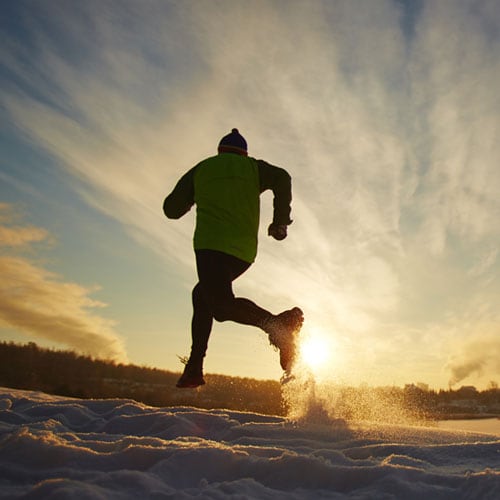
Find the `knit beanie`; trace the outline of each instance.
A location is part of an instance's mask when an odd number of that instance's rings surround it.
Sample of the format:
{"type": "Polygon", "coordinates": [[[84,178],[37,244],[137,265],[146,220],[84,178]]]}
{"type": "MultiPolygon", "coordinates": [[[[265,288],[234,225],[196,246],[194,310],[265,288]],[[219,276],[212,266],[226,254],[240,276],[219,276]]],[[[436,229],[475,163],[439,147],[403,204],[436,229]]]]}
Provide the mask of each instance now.
{"type": "Polygon", "coordinates": [[[247,145],[246,141],[243,136],[240,135],[238,129],[233,128],[230,134],[227,135],[222,138],[218,146],[218,153],[236,153],[242,155],[247,155],[247,145]]]}

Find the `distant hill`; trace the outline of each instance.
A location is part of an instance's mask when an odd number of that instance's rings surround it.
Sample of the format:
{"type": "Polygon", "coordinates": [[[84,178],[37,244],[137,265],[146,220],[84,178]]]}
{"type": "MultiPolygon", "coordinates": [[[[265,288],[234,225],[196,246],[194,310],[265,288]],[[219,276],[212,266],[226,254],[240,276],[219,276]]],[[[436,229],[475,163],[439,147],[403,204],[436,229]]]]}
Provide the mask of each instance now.
{"type": "Polygon", "coordinates": [[[207,385],[197,390],[178,389],[174,386],[180,374],[164,370],[133,365],[118,364],[112,361],[97,359],[70,351],[41,348],[36,343],[20,344],[9,342],[0,342],[0,386],[22,389],[37,390],[56,395],[84,398],[111,398],[130,399],[154,406],[177,406],[188,405],[203,408],[223,408],[283,416],[286,412],[281,400],[280,384],[276,381],[265,381],[220,375],[206,375],[207,385]]]}

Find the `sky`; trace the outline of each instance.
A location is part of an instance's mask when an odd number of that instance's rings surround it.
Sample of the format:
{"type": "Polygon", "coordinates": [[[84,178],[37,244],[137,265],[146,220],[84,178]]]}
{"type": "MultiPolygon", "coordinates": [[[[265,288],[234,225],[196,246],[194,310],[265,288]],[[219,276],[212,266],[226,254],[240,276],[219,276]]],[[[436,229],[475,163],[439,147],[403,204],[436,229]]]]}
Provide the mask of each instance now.
{"type": "MultiPolygon", "coordinates": [[[[120,361],[180,371],[178,356],[189,354],[192,288],[196,281],[192,241],[194,211],[177,221],[166,220],[161,204],[182,174],[204,158],[214,155],[220,138],[236,126],[248,142],[250,155],[287,169],[293,180],[292,223],[287,240],[276,242],[264,233],[272,214],[272,195],[263,193],[258,257],[251,269],[235,282],[235,292],[276,313],[297,305],[305,311],[304,335],[321,338],[328,356],[320,375],[345,384],[401,385],[419,381],[438,389],[472,384],[482,389],[500,376],[500,218],[500,97],[500,5],[493,1],[283,1],[40,1],[10,0],[2,4],[0,56],[1,60],[0,257],[0,339],[79,351],[120,361]]],[[[259,378],[280,378],[279,359],[260,330],[225,322],[214,326],[204,370],[208,372],[259,378]]]]}

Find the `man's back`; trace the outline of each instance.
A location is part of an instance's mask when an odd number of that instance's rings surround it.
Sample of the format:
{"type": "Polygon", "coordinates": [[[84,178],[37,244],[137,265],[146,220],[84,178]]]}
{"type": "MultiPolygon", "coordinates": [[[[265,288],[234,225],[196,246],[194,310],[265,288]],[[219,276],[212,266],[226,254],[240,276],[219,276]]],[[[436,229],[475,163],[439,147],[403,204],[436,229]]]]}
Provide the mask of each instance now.
{"type": "Polygon", "coordinates": [[[194,175],[194,199],[197,208],[196,227],[194,238],[195,249],[205,249],[218,250],[237,257],[247,262],[254,262],[257,250],[257,237],[259,222],[260,203],[259,172],[256,160],[250,157],[229,153],[222,153],[203,161],[197,166],[194,175]]]}

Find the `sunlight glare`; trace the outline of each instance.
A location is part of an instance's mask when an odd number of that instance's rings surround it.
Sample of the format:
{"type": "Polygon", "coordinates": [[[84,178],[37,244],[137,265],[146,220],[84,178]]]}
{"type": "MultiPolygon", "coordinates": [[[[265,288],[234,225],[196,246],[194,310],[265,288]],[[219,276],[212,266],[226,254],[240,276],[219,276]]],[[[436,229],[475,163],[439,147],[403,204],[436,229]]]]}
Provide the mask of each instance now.
{"type": "Polygon", "coordinates": [[[308,333],[301,339],[299,347],[301,361],[311,370],[316,373],[323,368],[326,368],[331,358],[332,353],[330,341],[326,336],[317,332],[311,332],[313,333],[308,333]]]}

